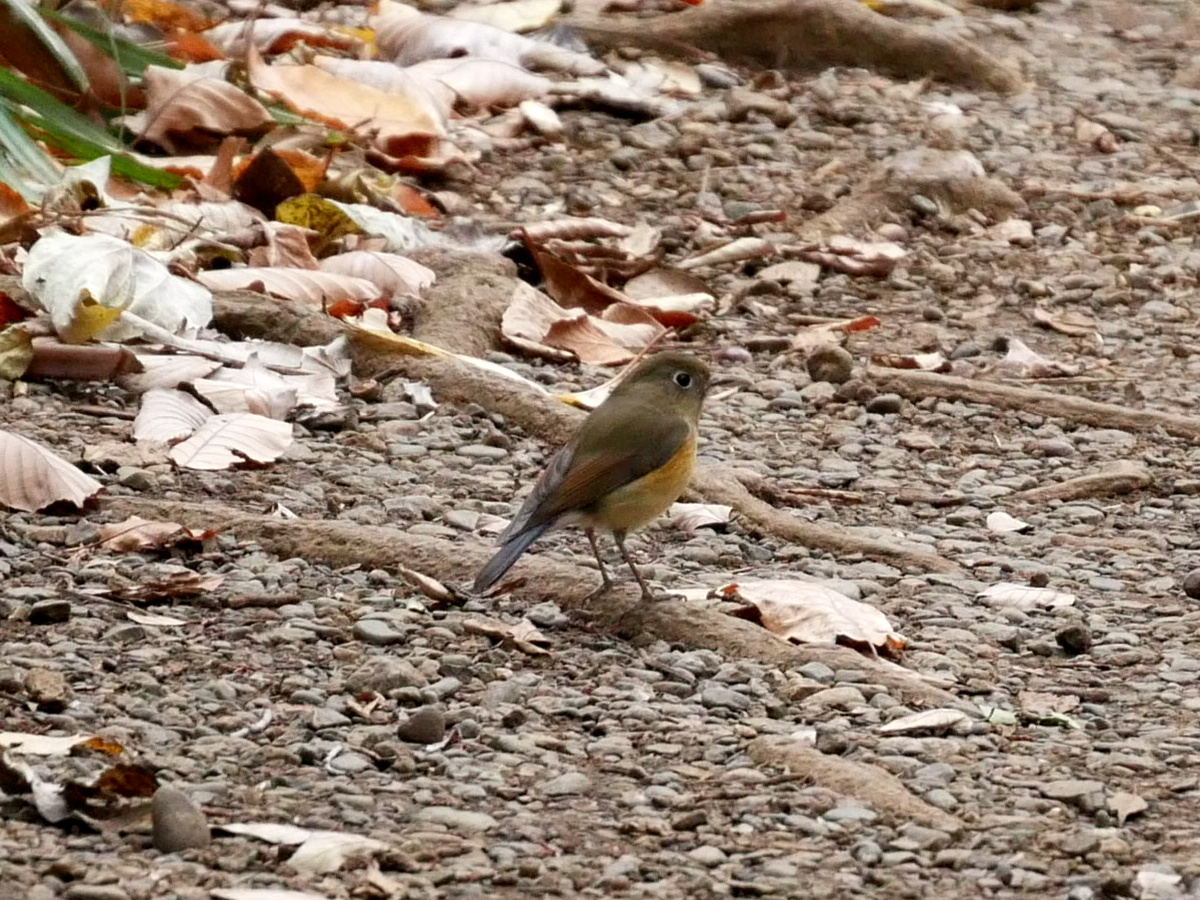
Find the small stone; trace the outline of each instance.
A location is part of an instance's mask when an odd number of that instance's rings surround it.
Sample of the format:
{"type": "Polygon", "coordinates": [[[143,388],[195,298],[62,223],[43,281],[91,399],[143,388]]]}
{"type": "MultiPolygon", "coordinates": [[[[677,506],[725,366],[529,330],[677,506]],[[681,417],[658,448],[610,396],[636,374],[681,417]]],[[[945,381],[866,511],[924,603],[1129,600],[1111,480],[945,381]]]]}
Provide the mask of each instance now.
{"type": "Polygon", "coordinates": [[[696,809],[684,813],[671,820],[671,827],[676,831],[694,830],[708,823],[708,815],[703,809],[696,809]]]}
{"type": "Polygon", "coordinates": [[[853,356],[841,346],[829,345],[816,348],[810,353],[806,361],[806,368],[813,382],[827,382],[833,384],[843,384],[851,378],[853,370],[853,356]]]}
{"type": "Polygon", "coordinates": [[[847,685],[828,688],[809,695],[802,702],[801,706],[827,709],[842,709],[849,710],[867,705],[866,698],[858,688],[847,685]]]}
{"type": "Polygon", "coordinates": [[[353,627],[353,635],[356,639],[375,646],[386,646],[399,643],[403,643],[406,639],[406,635],[396,631],[384,620],[376,618],[365,618],[356,621],[353,627]]]}
{"type": "Polygon", "coordinates": [[[45,669],[32,669],[27,673],[24,683],[25,691],[40,711],[55,713],[65,709],[71,696],[71,691],[64,675],[56,671],[45,669]]]}
{"type": "Polygon", "coordinates": [[[701,864],[707,867],[714,867],[719,865],[727,860],[727,855],[724,851],[717,847],[708,845],[695,848],[687,854],[692,860],[701,864]]]}
{"type": "Polygon", "coordinates": [[[103,640],[117,644],[129,644],[142,642],[146,636],[146,632],[143,626],[135,623],[126,623],[115,626],[104,633],[103,640]]]}
{"type": "Polygon", "coordinates": [[[704,706],[711,708],[723,708],[735,711],[744,711],[749,709],[751,705],[751,699],[746,695],[736,691],[716,685],[710,685],[702,691],[701,700],[704,706]]]}
{"type": "Polygon", "coordinates": [[[405,722],[398,726],[396,734],[399,738],[409,743],[428,744],[436,743],[444,739],[446,731],[446,723],[444,714],[440,708],[435,706],[426,706],[413,711],[405,722]]]}
{"type": "Polygon", "coordinates": [[[151,808],[153,841],[156,848],[165,853],[170,853],[188,849],[208,847],[211,839],[210,830],[203,812],[185,792],[171,785],[163,785],[157,789],[153,797],[151,808]]]}
{"type": "Polygon", "coordinates": [[[31,625],[42,625],[57,624],[69,621],[71,614],[71,603],[64,599],[47,599],[35,603],[30,607],[28,620],[31,625]]]}
{"type": "Polygon", "coordinates": [[[1057,643],[1068,655],[1074,656],[1086,653],[1093,648],[1093,636],[1090,628],[1085,623],[1073,623],[1059,630],[1055,636],[1057,643]]]}
{"type": "Polygon", "coordinates": [[[1066,836],[1059,845],[1060,849],[1065,855],[1083,857],[1099,848],[1100,841],[1099,837],[1093,830],[1077,832],[1066,836]]]}
{"type": "Polygon", "coordinates": [[[1200,569],[1194,569],[1185,576],[1182,585],[1182,589],[1187,596],[1194,599],[1200,599],[1200,569]]]}
{"type": "Polygon", "coordinates": [[[141,468],[129,466],[120,466],[116,472],[118,483],[123,487],[142,492],[156,491],[159,485],[158,479],[153,473],[141,468]]]}
{"type": "Polygon", "coordinates": [[[319,707],[313,711],[310,721],[311,728],[317,731],[330,728],[349,727],[352,723],[351,719],[337,710],[326,707],[319,707]]]}
{"type": "Polygon", "coordinates": [[[590,790],[592,783],[590,778],[582,772],[568,772],[550,780],[542,787],[542,791],[545,795],[553,797],[581,794],[590,790]]]}
{"type": "Polygon", "coordinates": [[[129,900],[129,894],[118,885],[111,884],[103,885],[77,883],[69,885],[63,894],[64,900],[129,900]]]}
{"type": "Polygon", "coordinates": [[[418,821],[442,825],[453,830],[465,833],[481,833],[496,827],[498,823],[493,817],[485,813],[462,810],[441,806],[431,806],[420,810],[416,817],[418,821]]]}
{"type": "Polygon", "coordinates": [[[796,669],[797,673],[806,678],[813,681],[824,684],[831,684],[835,678],[835,673],[832,668],[823,663],[817,662],[810,662],[796,669]]]}
{"type": "Polygon", "coordinates": [[[881,414],[895,414],[901,412],[903,405],[903,399],[897,394],[888,393],[878,395],[874,397],[866,403],[865,408],[868,413],[881,414]]]}
{"type": "Polygon", "coordinates": [[[429,682],[414,665],[404,660],[388,656],[377,656],[366,661],[347,677],[346,682],[347,689],[353,693],[358,693],[372,691],[384,694],[396,689],[408,687],[423,688],[429,682]]]}

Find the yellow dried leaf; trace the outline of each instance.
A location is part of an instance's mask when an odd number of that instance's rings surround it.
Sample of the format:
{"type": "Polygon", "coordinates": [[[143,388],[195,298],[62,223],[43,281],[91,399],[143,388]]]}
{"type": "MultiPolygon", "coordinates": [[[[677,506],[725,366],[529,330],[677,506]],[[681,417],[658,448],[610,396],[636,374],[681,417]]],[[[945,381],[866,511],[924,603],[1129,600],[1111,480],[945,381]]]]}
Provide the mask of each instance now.
{"type": "Polygon", "coordinates": [[[58,337],[65,343],[84,343],[94,339],[116,321],[122,313],[122,308],[111,308],[102,305],[86,293],[77,305],[71,321],[58,337]]]}

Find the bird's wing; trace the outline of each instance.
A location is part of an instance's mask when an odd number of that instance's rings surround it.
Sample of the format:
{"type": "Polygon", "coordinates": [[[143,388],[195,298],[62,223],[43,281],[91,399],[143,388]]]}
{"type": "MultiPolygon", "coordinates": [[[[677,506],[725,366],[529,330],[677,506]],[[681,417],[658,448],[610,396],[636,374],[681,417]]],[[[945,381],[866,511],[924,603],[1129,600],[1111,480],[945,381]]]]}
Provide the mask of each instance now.
{"type": "Polygon", "coordinates": [[[586,509],[613,491],[662,467],[676,455],[689,436],[690,426],[683,417],[657,412],[635,418],[638,433],[636,441],[622,430],[630,426],[627,412],[620,423],[610,421],[601,407],[582,426],[570,442],[556,453],[500,539],[501,544],[527,529],[552,522],[567,512],[586,509]],[[583,456],[580,447],[604,447],[604,452],[592,451],[583,456]]]}

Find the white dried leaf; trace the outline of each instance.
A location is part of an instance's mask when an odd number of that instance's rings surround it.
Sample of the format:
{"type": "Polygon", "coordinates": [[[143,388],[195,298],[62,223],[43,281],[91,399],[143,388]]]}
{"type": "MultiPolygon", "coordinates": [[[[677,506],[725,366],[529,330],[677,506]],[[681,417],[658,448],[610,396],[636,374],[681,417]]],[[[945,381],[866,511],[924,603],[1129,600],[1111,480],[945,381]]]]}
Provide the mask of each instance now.
{"type": "Polygon", "coordinates": [[[93,735],[81,734],[66,736],[55,736],[17,732],[0,732],[0,749],[11,750],[27,755],[46,756],[67,756],[75,746],[92,739],[93,735]]]}
{"type": "Polygon", "coordinates": [[[987,516],[986,523],[988,529],[997,533],[1024,533],[1034,530],[1032,525],[1014,517],[1003,511],[994,511],[987,516]]]}
{"type": "Polygon", "coordinates": [[[692,503],[674,503],[668,511],[668,515],[673,525],[685,531],[693,532],[702,527],[717,527],[727,524],[730,520],[732,513],[732,506],[720,504],[692,503]]]}
{"type": "Polygon", "coordinates": [[[79,507],[101,490],[103,485],[40,445],[8,431],[0,430],[0,506],[30,512],[36,511],[61,501],[69,502],[79,507]]]}
{"type": "Polygon", "coordinates": [[[192,434],[213,415],[211,410],[192,396],[176,389],[155,388],[145,393],[137,416],[133,423],[133,438],[140,443],[157,444],[171,444],[184,439],[192,434]]]}
{"type": "Polygon", "coordinates": [[[990,605],[1004,605],[1013,606],[1023,610],[1059,608],[1073,605],[1076,598],[1072,594],[1048,588],[1042,588],[1014,583],[1000,583],[989,587],[976,595],[976,599],[982,600],[990,605]]]}
{"type": "Polygon", "coordinates": [[[288,423],[249,413],[213,415],[188,439],[174,446],[169,453],[170,458],[181,467],[209,471],[225,469],[248,460],[259,463],[272,462],[285,452],[293,441],[292,426],[288,423]]]}
{"type": "MultiPolygon", "coordinates": [[[[50,315],[52,323],[59,334],[69,333],[85,300],[110,309],[124,310],[173,333],[200,328],[208,324],[212,317],[212,296],[204,286],[172,274],[162,263],[126,242],[103,234],[72,235],[63,233],[54,233],[42,237],[30,249],[22,275],[22,285],[50,315]]],[[[122,317],[93,336],[100,340],[125,341],[143,334],[141,328],[122,317]]]]}
{"type": "Polygon", "coordinates": [[[902,648],[907,641],[894,631],[886,616],[876,608],[852,599],[827,586],[796,580],[766,580],[734,583],[719,590],[720,594],[728,599],[739,599],[756,607],[766,628],[773,633],[796,643],[832,644],[842,640],[891,651],[902,648]]]}
{"type": "Polygon", "coordinates": [[[970,724],[972,718],[960,710],[947,708],[922,711],[904,716],[880,726],[877,730],[880,734],[890,735],[895,734],[909,734],[919,732],[942,732],[962,726],[970,724]]]}

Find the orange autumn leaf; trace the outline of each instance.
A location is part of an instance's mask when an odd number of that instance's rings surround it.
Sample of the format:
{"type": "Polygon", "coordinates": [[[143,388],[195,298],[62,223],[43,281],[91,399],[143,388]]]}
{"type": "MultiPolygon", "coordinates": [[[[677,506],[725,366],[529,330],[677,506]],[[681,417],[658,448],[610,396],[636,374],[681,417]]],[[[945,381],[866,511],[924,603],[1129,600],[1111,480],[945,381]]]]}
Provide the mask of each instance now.
{"type": "Polygon", "coordinates": [[[186,31],[176,31],[165,36],[166,50],[173,59],[185,63],[199,63],[224,59],[225,55],[202,35],[186,31]]]}
{"type": "Polygon", "coordinates": [[[123,16],[126,21],[150,24],[165,32],[169,32],[177,30],[194,33],[204,31],[214,23],[193,10],[169,0],[118,0],[105,5],[112,14],[123,16]]]}

